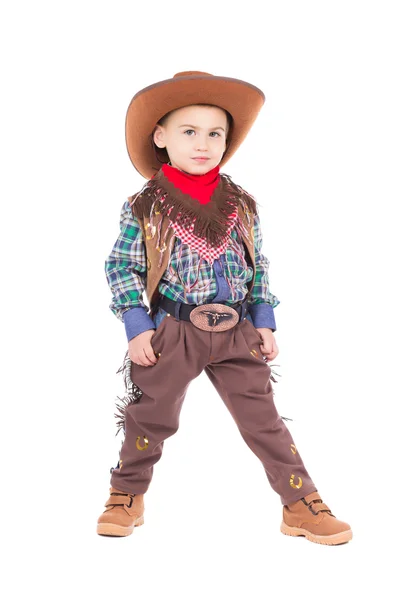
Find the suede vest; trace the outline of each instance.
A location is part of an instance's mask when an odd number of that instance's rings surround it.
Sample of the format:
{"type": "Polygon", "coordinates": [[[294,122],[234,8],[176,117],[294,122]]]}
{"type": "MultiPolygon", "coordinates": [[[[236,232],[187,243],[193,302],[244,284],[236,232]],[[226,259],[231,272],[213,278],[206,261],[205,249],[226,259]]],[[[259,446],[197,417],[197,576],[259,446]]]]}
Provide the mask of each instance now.
{"type": "MultiPolygon", "coordinates": [[[[174,244],[171,238],[176,238],[172,227],[169,228],[165,242],[165,248],[163,252],[157,246],[157,236],[152,237],[147,235],[149,219],[148,217],[140,218],[136,216],[141,228],[145,243],[147,266],[146,285],[145,289],[150,308],[150,317],[154,312],[160,295],[158,287],[160,281],[167,267],[169,261],[171,250],[174,244]]],[[[253,276],[251,282],[247,283],[248,289],[247,298],[249,298],[253,287],[256,273],[254,242],[254,215],[249,210],[248,214],[249,220],[248,224],[243,208],[239,204],[238,209],[238,219],[241,219],[248,235],[242,237],[244,245],[246,260],[253,270],[253,276]]],[[[170,219],[165,215],[159,214],[153,215],[153,224],[157,227],[162,218],[161,234],[159,239],[164,239],[164,234],[170,223],[170,219]]],[[[132,197],[127,199],[131,201],[132,197]]]]}

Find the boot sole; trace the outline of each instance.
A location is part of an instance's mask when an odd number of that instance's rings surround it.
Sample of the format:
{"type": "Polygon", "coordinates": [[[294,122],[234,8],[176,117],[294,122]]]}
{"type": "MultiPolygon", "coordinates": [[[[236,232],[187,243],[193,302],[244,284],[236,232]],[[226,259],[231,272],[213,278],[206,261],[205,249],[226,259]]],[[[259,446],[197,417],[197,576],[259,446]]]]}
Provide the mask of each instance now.
{"type": "Polygon", "coordinates": [[[102,535],[113,536],[117,536],[119,537],[131,535],[133,532],[134,528],[140,526],[144,524],[144,515],[136,519],[134,523],[130,526],[124,526],[111,523],[97,523],[97,534],[102,535]]]}
{"type": "Polygon", "coordinates": [[[305,529],[301,528],[293,527],[288,526],[283,520],[281,524],[280,530],[283,534],[291,536],[303,536],[310,541],[321,544],[328,545],[336,545],[340,544],[345,543],[351,540],[353,536],[351,529],[345,531],[330,535],[323,536],[314,534],[305,529]]]}

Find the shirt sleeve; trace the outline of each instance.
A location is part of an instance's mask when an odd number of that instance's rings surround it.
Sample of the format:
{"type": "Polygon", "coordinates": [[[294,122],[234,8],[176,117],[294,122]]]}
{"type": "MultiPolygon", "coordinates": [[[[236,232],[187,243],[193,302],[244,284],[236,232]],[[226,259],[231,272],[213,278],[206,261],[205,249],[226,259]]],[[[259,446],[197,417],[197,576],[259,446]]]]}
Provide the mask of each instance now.
{"type": "Polygon", "coordinates": [[[270,262],[262,253],[263,238],[260,221],[258,212],[254,217],[254,242],[256,271],[254,284],[249,301],[249,310],[253,323],[256,328],[269,328],[273,331],[276,331],[276,323],[273,309],[280,303],[279,299],[271,293],[270,288],[268,271],[270,262]]]}
{"type": "Polygon", "coordinates": [[[120,233],[110,253],[105,262],[105,270],[107,281],[112,293],[112,301],[109,307],[119,320],[124,322],[127,337],[128,341],[137,335],[149,329],[155,328],[155,324],[148,314],[148,309],[143,300],[143,293],[146,287],[147,273],[146,251],[141,228],[137,219],[133,214],[128,199],[122,206],[120,218],[120,233]]]}

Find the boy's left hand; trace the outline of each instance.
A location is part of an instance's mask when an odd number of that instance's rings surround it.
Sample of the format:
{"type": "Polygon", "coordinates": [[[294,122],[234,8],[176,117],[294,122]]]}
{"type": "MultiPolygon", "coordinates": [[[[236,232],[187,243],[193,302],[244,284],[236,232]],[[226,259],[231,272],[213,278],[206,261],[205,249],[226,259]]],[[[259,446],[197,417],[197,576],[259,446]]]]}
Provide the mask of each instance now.
{"type": "Polygon", "coordinates": [[[257,330],[263,338],[263,342],[261,344],[260,349],[262,354],[267,357],[267,360],[270,361],[274,359],[278,355],[279,351],[274,335],[273,331],[269,328],[257,328],[257,330]]]}

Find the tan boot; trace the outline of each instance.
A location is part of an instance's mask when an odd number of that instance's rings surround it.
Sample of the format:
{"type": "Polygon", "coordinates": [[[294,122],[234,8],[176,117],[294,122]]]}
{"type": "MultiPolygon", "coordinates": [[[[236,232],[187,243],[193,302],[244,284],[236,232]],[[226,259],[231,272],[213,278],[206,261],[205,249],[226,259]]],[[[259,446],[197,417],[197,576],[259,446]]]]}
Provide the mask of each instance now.
{"type": "Polygon", "coordinates": [[[97,522],[97,533],[101,535],[118,536],[127,536],[132,534],[134,527],[144,524],[144,503],[143,494],[137,495],[126,493],[110,486],[110,496],[105,504],[106,509],[99,518],[97,522]]]}
{"type": "Polygon", "coordinates": [[[342,521],[337,520],[328,507],[322,500],[319,494],[315,491],[296,502],[283,507],[283,519],[280,530],[283,534],[294,536],[304,536],[310,541],[322,544],[335,545],[350,541],[353,537],[350,525],[342,521]]]}

